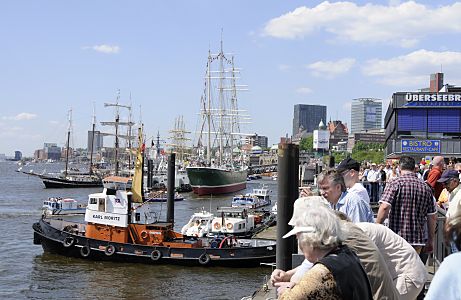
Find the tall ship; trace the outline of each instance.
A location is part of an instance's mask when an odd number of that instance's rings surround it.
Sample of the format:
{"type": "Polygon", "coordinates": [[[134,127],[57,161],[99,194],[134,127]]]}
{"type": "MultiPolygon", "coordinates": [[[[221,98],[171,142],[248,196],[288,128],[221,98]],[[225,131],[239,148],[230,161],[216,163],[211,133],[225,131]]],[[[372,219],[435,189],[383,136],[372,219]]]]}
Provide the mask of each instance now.
{"type": "MultiPolygon", "coordinates": [[[[38,175],[41,179],[46,188],[81,188],[98,187],[102,186],[102,181],[101,177],[93,172],[93,153],[91,153],[89,168],[88,172],[79,172],[69,170],[69,159],[71,155],[70,144],[70,138],[72,127],[72,110],[69,110],[68,118],[69,124],[67,134],[66,148],[65,149],[66,153],[65,170],[60,174],[42,174],[38,175]]],[[[92,144],[94,140],[95,124],[95,117],[93,113],[92,140],[92,144]]]]}
{"type": "Polygon", "coordinates": [[[234,67],[234,56],[223,53],[223,44],[221,40],[221,48],[219,54],[213,54],[209,51],[208,59],[206,68],[204,92],[201,98],[200,120],[199,128],[197,132],[197,141],[194,147],[195,157],[191,157],[190,164],[186,169],[188,177],[194,193],[201,195],[232,193],[246,188],[247,169],[240,151],[243,135],[240,131],[240,125],[248,116],[243,115],[238,106],[237,97],[237,91],[246,90],[245,86],[236,84],[240,70],[234,67]]]}

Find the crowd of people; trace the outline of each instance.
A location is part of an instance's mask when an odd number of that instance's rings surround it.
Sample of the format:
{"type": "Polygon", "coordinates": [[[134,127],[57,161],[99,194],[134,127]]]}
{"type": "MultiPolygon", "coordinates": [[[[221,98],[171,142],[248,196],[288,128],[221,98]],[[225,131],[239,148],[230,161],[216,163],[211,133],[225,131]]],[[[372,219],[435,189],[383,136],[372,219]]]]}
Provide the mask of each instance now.
{"type": "Polygon", "coordinates": [[[430,164],[416,163],[413,157],[402,156],[397,164],[381,166],[375,164],[363,165],[351,158],[344,159],[335,169],[323,171],[316,180],[321,196],[314,196],[309,189],[302,190],[299,198],[295,201],[293,215],[289,223],[294,228],[283,237],[286,238],[295,235],[298,241],[298,250],[305,258],[301,265],[291,270],[274,270],[271,276],[271,282],[276,287],[279,299],[425,299],[443,299],[457,299],[461,293],[461,275],[455,274],[461,263],[461,255],[458,251],[461,247],[461,192],[460,177],[461,165],[452,160],[447,164],[442,156],[435,156],[430,164]],[[434,248],[437,205],[446,210],[446,238],[452,253],[444,261],[437,272],[426,296],[424,289],[428,274],[425,265],[428,256],[434,248]],[[382,191],[374,194],[363,186],[364,175],[367,182],[384,182],[382,191]],[[372,198],[380,203],[376,218],[374,218],[370,205],[372,198]]]}

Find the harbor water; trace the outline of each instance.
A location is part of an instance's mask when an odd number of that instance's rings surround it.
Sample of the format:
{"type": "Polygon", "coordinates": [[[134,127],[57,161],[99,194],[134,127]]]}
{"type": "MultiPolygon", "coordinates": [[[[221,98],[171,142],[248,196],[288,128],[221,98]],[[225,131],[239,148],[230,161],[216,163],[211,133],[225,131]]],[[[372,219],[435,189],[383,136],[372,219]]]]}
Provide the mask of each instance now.
{"type": "MultiPolygon", "coordinates": [[[[240,299],[251,294],[265,282],[265,276],[271,273],[270,267],[264,266],[253,268],[191,267],[168,265],[150,265],[104,262],[98,262],[44,253],[41,246],[33,244],[32,224],[41,218],[41,208],[43,201],[49,197],[67,197],[76,199],[81,203],[86,203],[88,194],[101,191],[101,188],[78,189],[46,189],[39,178],[16,172],[18,165],[14,162],[0,162],[0,227],[2,238],[0,257],[0,299],[7,299],[225,299],[240,299]]],[[[203,208],[215,212],[218,206],[230,206],[232,195],[199,197],[191,193],[184,193],[186,200],[175,203],[175,229],[180,230],[194,212],[203,208]]],[[[268,185],[273,203],[277,195],[277,186],[275,181],[265,179],[248,182],[246,193],[264,183],[268,185]]],[[[59,171],[61,164],[31,164],[24,167],[24,171],[33,170],[38,173],[45,168],[49,171],[59,171]]],[[[158,203],[158,210],[161,214],[161,221],[166,217],[166,203],[158,203]]]]}

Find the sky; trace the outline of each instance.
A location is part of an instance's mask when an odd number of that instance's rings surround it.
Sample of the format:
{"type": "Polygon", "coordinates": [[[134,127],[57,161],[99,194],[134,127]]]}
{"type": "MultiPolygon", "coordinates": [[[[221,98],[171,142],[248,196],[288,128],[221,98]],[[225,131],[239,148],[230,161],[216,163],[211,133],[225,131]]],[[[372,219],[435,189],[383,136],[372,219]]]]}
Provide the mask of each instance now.
{"type": "MultiPolygon", "coordinates": [[[[293,105],[298,104],[318,104],[327,106],[327,120],[340,120],[350,125],[350,108],[352,99],[365,97],[382,99],[384,115],[393,92],[414,91],[429,86],[429,74],[442,71],[445,75],[445,83],[461,85],[461,2],[445,1],[346,1],[342,2],[312,1],[238,0],[228,1],[118,1],[114,0],[46,1],[5,0],[0,3],[0,153],[13,157],[15,149],[22,151],[24,156],[30,156],[46,142],[65,145],[68,123],[68,111],[72,109],[72,146],[85,148],[94,108],[98,122],[114,120],[114,110],[104,107],[104,103],[114,103],[119,89],[121,104],[132,106],[134,122],[143,122],[148,142],[159,132],[162,139],[167,140],[176,118],[182,114],[187,129],[195,132],[203,88],[208,51],[218,52],[222,35],[225,52],[234,53],[236,66],[241,68],[240,84],[248,85],[248,90],[239,94],[239,107],[246,110],[252,120],[243,131],[268,136],[269,144],[278,143],[280,137],[292,134],[293,105]]],[[[108,130],[97,124],[97,130],[108,130]]]]}

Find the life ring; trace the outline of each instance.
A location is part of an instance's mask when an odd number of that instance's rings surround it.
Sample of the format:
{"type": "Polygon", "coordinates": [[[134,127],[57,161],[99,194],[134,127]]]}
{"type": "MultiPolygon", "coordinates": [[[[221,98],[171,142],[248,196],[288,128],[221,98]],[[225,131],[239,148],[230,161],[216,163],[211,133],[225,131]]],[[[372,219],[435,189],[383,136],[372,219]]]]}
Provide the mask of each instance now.
{"type": "Polygon", "coordinates": [[[89,256],[91,251],[89,246],[87,245],[83,246],[80,250],[80,253],[82,257],[86,257],[85,258],[89,256]]]}
{"type": "Polygon", "coordinates": [[[207,253],[204,253],[199,256],[198,261],[201,265],[206,265],[210,262],[211,258],[210,257],[207,253]]]}
{"type": "Polygon", "coordinates": [[[227,227],[228,230],[231,230],[233,228],[233,224],[231,223],[227,223],[226,227],[227,227]]]}
{"type": "Polygon", "coordinates": [[[146,239],[148,236],[148,235],[147,231],[143,230],[141,233],[141,237],[142,239],[146,239]]]}
{"type": "Polygon", "coordinates": [[[214,228],[217,230],[219,230],[221,227],[222,226],[218,223],[214,223],[214,228]]]}
{"type": "Polygon", "coordinates": [[[104,253],[108,256],[112,256],[116,251],[116,250],[115,246],[110,244],[111,245],[106,246],[105,251],[104,249],[104,253]]]}
{"type": "Polygon", "coordinates": [[[63,244],[63,246],[67,248],[72,246],[73,244],[74,246],[75,241],[74,237],[70,236],[68,236],[64,239],[63,244]]]}
{"type": "Polygon", "coordinates": [[[151,258],[153,261],[157,261],[162,257],[162,253],[159,250],[155,249],[157,250],[153,250],[151,254],[151,258]]]}

